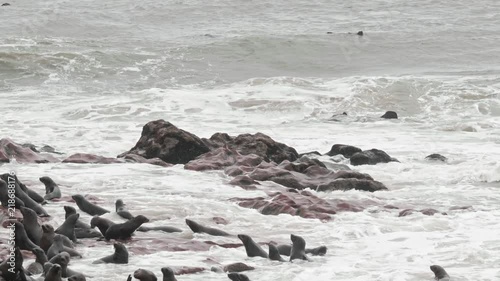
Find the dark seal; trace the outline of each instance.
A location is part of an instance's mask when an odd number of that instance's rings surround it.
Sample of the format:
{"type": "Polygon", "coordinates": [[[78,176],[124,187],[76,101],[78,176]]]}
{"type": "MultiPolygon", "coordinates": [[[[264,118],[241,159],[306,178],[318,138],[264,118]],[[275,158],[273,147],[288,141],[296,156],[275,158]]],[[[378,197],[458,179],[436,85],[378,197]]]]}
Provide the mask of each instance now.
{"type": "Polygon", "coordinates": [[[255,257],[259,256],[264,258],[268,258],[268,256],[266,252],[256,243],[253,240],[250,236],[242,234],[239,234],[238,237],[243,243],[248,257],[255,257]]]}
{"type": "Polygon", "coordinates": [[[228,233],[218,229],[209,227],[206,227],[191,220],[187,219],[185,219],[185,221],[188,226],[193,232],[198,233],[204,233],[215,236],[230,236],[232,235],[228,233]]]}
{"type": "Polygon", "coordinates": [[[91,219],[90,226],[92,228],[93,228],[97,227],[102,234],[104,236],[109,227],[110,227],[116,224],[115,223],[107,219],[99,217],[100,216],[95,216],[91,219]]]}
{"type": "Polygon", "coordinates": [[[27,234],[31,241],[33,241],[35,244],[40,245],[40,241],[43,235],[43,231],[42,228],[38,222],[38,217],[36,213],[32,210],[28,208],[22,207],[20,209],[23,216],[23,222],[22,222],[25,228],[27,234]]]}
{"type": "Polygon", "coordinates": [[[58,254],[62,252],[66,252],[72,256],[82,257],[82,255],[75,250],[71,248],[64,246],[63,242],[63,238],[64,236],[59,234],[55,234],[54,236],[52,245],[50,247],[47,252],[47,256],[50,260],[51,259],[58,254]]]}
{"type": "Polygon", "coordinates": [[[292,247],[290,255],[290,261],[294,260],[295,259],[299,259],[308,260],[308,259],[305,253],[305,248],[306,244],[305,240],[301,237],[293,234],[291,234],[292,247]]]}
{"type": "Polygon", "coordinates": [[[153,272],[143,269],[140,268],[133,272],[133,277],[142,281],[157,281],[157,278],[153,272]]]}
{"type": "Polygon", "coordinates": [[[447,273],[444,269],[444,268],[438,265],[432,265],[431,264],[430,269],[435,275],[435,280],[444,281],[449,281],[450,279],[449,275],[447,273]]]}
{"type": "Polygon", "coordinates": [[[238,273],[229,273],[228,276],[229,279],[233,281],[250,281],[250,280],[246,275],[238,273]]]}
{"type": "Polygon", "coordinates": [[[131,238],[132,233],[144,223],[149,222],[149,219],[142,215],[139,215],[133,218],[133,219],[121,224],[116,224],[109,227],[106,232],[104,236],[106,240],[115,239],[127,239],[131,238]]]}
{"type": "Polygon", "coordinates": [[[63,235],[67,237],[72,241],[76,243],[77,241],[75,233],[75,226],[79,218],[79,214],[71,214],[60,227],[55,230],[55,233],[63,235]]]}
{"type": "Polygon", "coordinates": [[[127,264],[128,262],[129,254],[126,248],[123,244],[119,243],[115,243],[113,244],[114,248],[114,253],[111,255],[102,258],[93,262],[93,264],[108,263],[123,264],[127,264]]]}
{"type": "MultiPolygon", "coordinates": [[[[325,255],[327,251],[327,247],[325,246],[318,246],[320,247],[306,249],[304,253],[309,254],[317,256],[321,256],[325,255]]],[[[290,256],[291,251],[292,247],[291,245],[283,245],[285,244],[277,246],[279,253],[282,255],[290,256]]]]}
{"type": "Polygon", "coordinates": [[[72,270],[68,268],[68,265],[70,261],[70,255],[66,252],[61,252],[55,256],[50,259],[49,263],[55,264],[59,264],[61,266],[62,270],[62,277],[66,278],[67,277],[75,275],[79,273],[72,270]]]}
{"type": "Polygon", "coordinates": [[[45,277],[44,281],[62,281],[62,271],[61,266],[57,264],[53,264],[50,268],[45,276],[45,277]]]}
{"type": "MultiPolygon", "coordinates": [[[[46,253],[53,243],[54,237],[55,237],[55,233],[54,229],[51,225],[47,224],[42,224],[43,235],[40,242],[40,246],[46,253]]],[[[63,244],[65,246],[69,248],[73,248],[73,243],[66,236],[62,236],[63,244]]]]}
{"type": "Polygon", "coordinates": [[[281,256],[278,249],[275,245],[271,244],[269,244],[269,259],[279,261],[285,261],[281,256]]]}
{"type": "Polygon", "coordinates": [[[92,216],[98,215],[98,216],[111,212],[107,210],[92,203],[87,200],[81,195],[77,194],[78,195],[73,195],[72,198],[76,203],[79,208],[84,212],[92,216]]]}
{"type": "Polygon", "coordinates": [[[40,247],[34,243],[28,236],[24,227],[24,225],[17,221],[13,221],[15,222],[10,222],[11,225],[14,225],[15,242],[15,246],[19,247],[21,250],[25,250],[32,251],[36,248],[40,247]]]}
{"type": "Polygon", "coordinates": [[[62,195],[60,189],[56,183],[49,177],[45,176],[38,179],[45,185],[45,192],[44,199],[46,200],[50,200],[56,198],[61,198],[62,195]]]}
{"type": "Polygon", "coordinates": [[[163,275],[163,281],[177,281],[177,280],[174,273],[172,269],[168,267],[164,267],[160,269],[163,275]]]}
{"type": "Polygon", "coordinates": [[[121,199],[117,199],[115,203],[115,208],[116,212],[119,216],[128,220],[131,220],[134,216],[126,209],[125,205],[121,199]]]}

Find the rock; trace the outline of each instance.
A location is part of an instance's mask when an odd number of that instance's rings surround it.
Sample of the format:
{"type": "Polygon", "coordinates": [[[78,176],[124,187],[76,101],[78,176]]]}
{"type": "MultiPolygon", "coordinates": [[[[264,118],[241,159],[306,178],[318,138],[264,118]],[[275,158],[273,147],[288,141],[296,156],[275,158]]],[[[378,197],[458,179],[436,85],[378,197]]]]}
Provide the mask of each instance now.
{"type": "Polygon", "coordinates": [[[358,152],[351,156],[350,161],[352,165],[366,165],[364,164],[374,165],[380,163],[386,163],[394,161],[398,162],[398,160],[389,156],[387,153],[381,150],[375,149],[370,149],[372,150],[367,150],[360,152],[358,152]]]}
{"type": "Polygon", "coordinates": [[[68,163],[89,164],[108,164],[119,163],[123,163],[125,162],[123,159],[111,158],[101,156],[97,155],[81,153],[76,153],[67,158],[62,161],[64,163],[68,163]]]}
{"type": "Polygon", "coordinates": [[[50,155],[41,154],[34,151],[29,147],[25,147],[22,145],[16,143],[8,138],[0,139],[0,162],[9,163],[10,159],[14,158],[17,162],[22,163],[48,163],[59,162],[60,160],[50,155]]]}
{"type": "Polygon", "coordinates": [[[293,161],[299,158],[299,155],[295,149],[284,144],[275,141],[267,135],[261,133],[251,134],[242,134],[235,137],[232,137],[226,134],[216,133],[209,139],[204,139],[204,141],[209,147],[216,148],[226,146],[230,149],[234,150],[243,155],[255,154],[263,158],[268,162],[273,161],[279,164],[284,160],[293,161]]]}
{"type": "Polygon", "coordinates": [[[446,157],[439,154],[431,154],[425,157],[426,160],[434,161],[438,161],[447,162],[448,159],[446,157]]]}
{"type": "Polygon", "coordinates": [[[396,112],[392,111],[387,111],[383,116],[382,114],[381,118],[388,119],[398,119],[398,116],[396,112]]]}
{"type": "Polygon", "coordinates": [[[224,272],[242,272],[256,269],[253,267],[240,262],[236,262],[236,263],[229,264],[224,266],[223,269],[224,272]]]}
{"type": "Polygon", "coordinates": [[[8,3],[4,3],[0,6],[9,6],[12,4],[8,3]]]}
{"type": "Polygon", "coordinates": [[[165,167],[170,167],[174,165],[167,163],[162,160],[158,158],[147,159],[141,156],[134,154],[128,154],[123,158],[128,162],[139,163],[143,163],[155,165],[165,167]]]}
{"type": "Polygon", "coordinates": [[[303,156],[311,156],[315,155],[319,156],[323,155],[319,152],[317,151],[309,151],[311,152],[307,152],[299,154],[299,158],[301,158],[303,156]]]}
{"type": "MultiPolygon", "coordinates": [[[[429,209],[423,209],[418,211],[413,209],[405,209],[399,212],[399,213],[398,217],[402,217],[410,215],[416,212],[419,212],[423,214],[428,216],[432,216],[437,213],[440,213],[439,211],[431,208],[427,208],[429,209]]],[[[440,214],[445,215],[447,215],[447,213],[443,212],[440,214]]]]}
{"type": "Polygon", "coordinates": [[[176,164],[185,164],[210,150],[201,139],[194,135],[178,128],[169,122],[162,120],[150,121],[144,126],[139,140],[134,147],[127,152],[122,153],[117,157],[124,157],[130,154],[135,154],[147,159],[158,158],[167,163],[176,164]]]}
{"type": "Polygon", "coordinates": [[[363,36],[364,35],[363,31],[358,31],[356,34],[359,36],[363,36]]]}
{"type": "Polygon", "coordinates": [[[319,185],[316,190],[319,191],[333,191],[340,190],[344,191],[351,190],[357,190],[373,192],[378,191],[384,190],[388,190],[385,185],[380,182],[372,180],[351,178],[340,178],[340,179],[332,181],[326,184],[319,185]]]}
{"type": "Polygon", "coordinates": [[[347,158],[349,158],[353,155],[358,152],[362,152],[362,150],[360,148],[353,146],[341,144],[336,144],[334,145],[333,145],[330,151],[326,153],[326,155],[331,156],[337,155],[340,154],[347,158]]]}

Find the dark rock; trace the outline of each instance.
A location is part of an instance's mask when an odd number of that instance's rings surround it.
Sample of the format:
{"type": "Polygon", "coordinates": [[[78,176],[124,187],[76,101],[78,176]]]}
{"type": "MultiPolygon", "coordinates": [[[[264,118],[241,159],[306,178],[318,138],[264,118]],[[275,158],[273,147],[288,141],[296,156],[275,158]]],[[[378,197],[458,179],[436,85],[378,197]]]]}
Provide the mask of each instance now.
{"type": "Polygon", "coordinates": [[[319,191],[330,191],[341,190],[345,191],[350,190],[359,190],[373,192],[383,190],[388,190],[381,182],[371,180],[351,178],[340,178],[340,179],[332,181],[327,184],[319,185],[316,190],[319,191]]]}
{"type": "Polygon", "coordinates": [[[333,34],[333,32],[329,32],[331,31],[325,33],[329,34],[333,34]]]}
{"type": "Polygon", "coordinates": [[[292,161],[298,159],[299,155],[295,149],[284,144],[275,141],[267,135],[261,133],[251,134],[242,134],[235,137],[231,137],[226,134],[216,133],[209,139],[204,139],[204,143],[213,148],[216,148],[226,146],[237,151],[243,155],[254,154],[263,157],[265,161],[269,162],[272,161],[279,163],[285,160],[292,161]]]}
{"type": "Polygon", "coordinates": [[[136,163],[143,163],[155,165],[165,167],[170,167],[174,165],[167,163],[162,160],[158,158],[147,159],[141,156],[134,154],[126,154],[124,158],[125,160],[136,163]]]}
{"type": "Polygon", "coordinates": [[[301,156],[305,156],[314,155],[321,156],[322,154],[317,151],[309,151],[311,152],[307,152],[299,154],[299,158],[303,157],[301,156]]]}
{"type": "Polygon", "coordinates": [[[358,31],[356,34],[359,36],[363,36],[364,35],[363,31],[358,31]]]}
{"type": "Polygon", "coordinates": [[[124,157],[128,154],[135,154],[147,159],[158,158],[168,163],[175,164],[184,164],[209,151],[209,149],[202,140],[193,134],[180,129],[170,123],[163,120],[155,120],[147,123],[143,128],[141,137],[135,146],[127,152],[121,154],[117,157],[124,157]]]}
{"type": "Polygon", "coordinates": [[[0,6],[9,6],[12,4],[8,3],[4,3],[0,6]]]}
{"type": "Polygon", "coordinates": [[[340,144],[336,144],[334,145],[333,145],[330,151],[326,153],[326,155],[331,156],[332,156],[340,154],[347,158],[349,158],[353,155],[358,152],[362,152],[362,150],[360,148],[348,145],[340,144]]]}
{"type": "Polygon", "coordinates": [[[447,162],[448,159],[446,157],[439,154],[432,154],[425,157],[426,160],[437,161],[447,162]]]}
{"type": "Polygon", "coordinates": [[[16,143],[8,138],[0,139],[0,162],[9,163],[11,158],[15,158],[17,162],[22,163],[45,163],[58,162],[60,160],[50,155],[46,155],[38,153],[34,151],[29,147],[25,147],[22,145],[16,143]]]}
{"type": "Polygon", "coordinates": [[[366,165],[364,164],[374,165],[378,163],[386,163],[394,161],[398,162],[397,161],[397,160],[391,157],[385,152],[381,150],[376,149],[372,149],[356,153],[355,154],[351,156],[350,161],[352,165],[366,165]]]}
{"type": "Polygon", "coordinates": [[[89,164],[108,164],[119,163],[123,163],[125,162],[123,159],[111,158],[101,156],[97,155],[81,153],[76,153],[67,158],[62,161],[64,163],[68,163],[89,164]]]}
{"type": "Polygon", "coordinates": [[[398,116],[396,112],[392,111],[387,111],[383,116],[382,114],[381,118],[388,119],[398,119],[398,116]]]}

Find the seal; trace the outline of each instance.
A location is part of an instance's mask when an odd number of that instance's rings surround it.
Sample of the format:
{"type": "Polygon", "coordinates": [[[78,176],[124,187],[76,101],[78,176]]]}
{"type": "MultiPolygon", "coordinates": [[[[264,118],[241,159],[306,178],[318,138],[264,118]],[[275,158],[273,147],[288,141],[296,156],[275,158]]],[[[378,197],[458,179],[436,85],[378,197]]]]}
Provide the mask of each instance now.
{"type": "Polygon", "coordinates": [[[86,277],[82,274],[80,273],[76,273],[78,274],[73,275],[69,277],[68,277],[67,281],[86,281],[86,277]]]}
{"type": "Polygon", "coordinates": [[[228,276],[229,279],[233,281],[250,281],[250,280],[246,275],[238,273],[229,273],[228,276]]]}
{"type": "MultiPolygon", "coordinates": [[[[18,182],[17,177],[18,176],[14,176],[14,186],[15,193],[18,198],[23,201],[25,207],[29,208],[36,212],[38,216],[45,217],[49,217],[48,213],[44,210],[42,206],[36,202],[27,194],[22,190],[18,182]]],[[[9,182],[9,179],[13,179],[11,175],[7,173],[8,174],[4,174],[0,177],[6,182],[9,182]]]]}
{"type": "Polygon", "coordinates": [[[62,281],[62,271],[61,266],[57,264],[53,264],[48,271],[45,276],[45,277],[44,281],[62,281]]]}
{"type": "Polygon", "coordinates": [[[61,198],[62,195],[60,189],[56,183],[49,177],[47,176],[43,176],[45,177],[40,177],[39,179],[45,186],[45,193],[46,193],[43,198],[46,200],[51,200],[57,198],[61,198]]]}
{"type": "Polygon", "coordinates": [[[142,226],[140,227],[136,230],[141,232],[156,231],[161,231],[169,233],[180,232],[182,232],[182,230],[174,227],[166,226],[156,226],[150,227],[142,226]]]}
{"type": "Polygon", "coordinates": [[[447,273],[444,269],[444,268],[438,265],[432,265],[431,264],[430,269],[435,275],[435,280],[444,281],[449,281],[450,279],[449,275],[447,273]]]}
{"type": "Polygon", "coordinates": [[[272,260],[280,261],[284,262],[285,261],[281,256],[278,249],[275,245],[271,244],[269,244],[269,258],[272,260]]]}
{"type": "Polygon", "coordinates": [[[15,231],[14,230],[15,236],[15,245],[19,247],[21,250],[25,250],[32,251],[36,248],[40,247],[34,243],[28,236],[25,229],[23,224],[17,221],[12,222],[12,220],[9,224],[14,225],[15,231]]]}
{"type": "Polygon", "coordinates": [[[43,267],[43,266],[48,260],[46,255],[44,251],[40,248],[36,248],[32,251],[35,256],[36,256],[36,261],[30,264],[29,264],[26,270],[30,275],[35,275],[40,274],[44,272],[43,267]]]}
{"type": "MultiPolygon", "coordinates": [[[[327,247],[325,246],[318,246],[320,247],[306,249],[304,253],[309,254],[317,256],[321,256],[325,255],[327,251],[327,247]]],[[[280,254],[283,255],[290,256],[290,254],[292,247],[291,245],[287,245],[281,244],[283,245],[278,245],[278,249],[280,254]]]]}
{"type": "Polygon", "coordinates": [[[115,208],[116,212],[119,216],[128,220],[130,220],[134,217],[125,207],[125,205],[121,199],[117,199],[115,203],[115,208]]]}
{"type": "Polygon", "coordinates": [[[157,281],[157,278],[153,272],[143,269],[140,268],[133,272],[133,277],[142,281],[157,281]]]}
{"type": "Polygon", "coordinates": [[[215,236],[230,236],[232,235],[228,233],[218,229],[209,227],[206,227],[191,220],[187,219],[185,219],[185,221],[189,228],[195,233],[204,233],[215,236]]]}
{"type": "Polygon", "coordinates": [[[255,257],[259,256],[264,258],[268,258],[268,256],[266,252],[256,243],[253,240],[250,236],[243,234],[238,234],[237,236],[243,243],[248,257],[255,257]]]}
{"type": "Polygon", "coordinates": [[[115,225],[115,223],[107,219],[99,217],[100,216],[94,216],[91,220],[91,222],[90,227],[93,228],[98,227],[99,231],[102,233],[103,237],[110,226],[115,225]]]}
{"type": "Polygon", "coordinates": [[[6,278],[6,280],[16,280],[16,276],[21,272],[23,272],[23,257],[21,253],[19,246],[15,246],[14,253],[14,257],[15,261],[13,267],[11,261],[10,263],[10,258],[4,260],[0,265],[0,276],[2,276],[6,278]]]}
{"type": "MultiPolygon", "coordinates": [[[[10,205],[8,201],[10,199],[8,193],[8,189],[7,184],[4,180],[0,178],[0,202],[4,208],[9,208],[9,204],[10,205]]],[[[24,202],[17,197],[14,197],[15,201],[14,204],[15,208],[20,209],[20,207],[24,207],[25,206],[24,202]]]]}
{"type": "Polygon", "coordinates": [[[306,244],[305,240],[301,237],[293,234],[291,234],[291,240],[293,244],[292,247],[290,255],[290,261],[294,260],[295,259],[299,259],[308,260],[308,259],[305,253],[305,248],[306,244]]]}
{"type": "Polygon", "coordinates": [[[115,239],[127,239],[131,238],[132,233],[144,223],[150,221],[146,217],[142,215],[139,215],[124,223],[118,224],[113,225],[108,228],[104,236],[106,240],[115,239]]]}
{"type": "Polygon", "coordinates": [[[67,217],[67,218],[61,226],[55,230],[55,233],[63,235],[67,237],[76,244],[77,241],[75,233],[75,227],[76,223],[79,218],[79,214],[73,214],[67,217]]]}
{"type": "MultiPolygon", "coordinates": [[[[55,237],[55,233],[54,229],[51,225],[47,224],[42,224],[43,235],[40,242],[40,247],[46,252],[47,252],[53,243],[54,237],[55,237]]],[[[73,248],[73,245],[70,239],[65,236],[62,236],[63,244],[65,246],[69,248],[73,248]]]]}
{"type": "Polygon", "coordinates": [[[72,198],[76,203],[79,208],[84,212],[92,216],[98,215],[98,216],[111,212],[94,204],[85,199],[82,195],[76,194],[78,195],[73,195],[72,198]]]}
{"type": "Polygon", "coordinates": [[[126,248],[123,244],[119,243],[115,243],[113,244],[114,248],[114,253],[111,255],[102,258],[93,262],[93,264],[108,263],[123,264],[127,264],[128,262],[129,254],[126,248]]]}
{"type": "Polygon", "coordinates": [[[50,260],[51,259],[58,254],[62,252],[66,252],[72,256],[76,256],[81,257],[83,256],[75,250],[71,248],[64,246],[63,242],[63,238],[64,236],[59,234],[55,234],[52,245],[50,247],[47,252],[47,256],[50,260]]]}
{"type": "Polygon", "coordinates": [[[25,228],[27,234],[31,241],[33,241],[35,244],[40,245],[40,241],[43,235],[43,231],[42,228],[38,222],[38,218],[36,213],[32,210],[28,208],[22,207],[20,209],[23,216],[23,222],[22,222],[25,228]]]}
{"type": "Polygon", "coordinates": [[[17,179],[17,176],[16,179],[17,180],[20,187],[28,196],[36,202],[42,204],[42,205],[46,203],[43,197],[33,190],[29,188],[24,184],[17,179]]]}
{"type": "Polygon", "coordinates": [[[177,280],[174,273],[172,269],[168,267],[164,267],[160,269],[163,275],[163,281],[177,281],[177,280]]]}
{"type": "MultiPolygon", "coordinates": [[[[65,211],[65,219],[67,219],[70,215],[75,214],[77,214],[77,212],[75,208],[71,206],[63,206],[63,207],[65,211]]],[[[83,222],[79,219],[78,219],[75,225],[75,228],[80,228],[87,229],[91,228],[91,226],[83,222]]]]}
{"type": "Polygon", "coordinates": [[[62,277],[66,278],[67,277],[75,275],[79,273],[72,270],[68,268],[68,265],[70,261],[70,256],[71,255],[66,252],[61,252],[55,256],[50,259],[49,263],[55,264],[59,264],[61,266],[62,270],[62,277]]]}

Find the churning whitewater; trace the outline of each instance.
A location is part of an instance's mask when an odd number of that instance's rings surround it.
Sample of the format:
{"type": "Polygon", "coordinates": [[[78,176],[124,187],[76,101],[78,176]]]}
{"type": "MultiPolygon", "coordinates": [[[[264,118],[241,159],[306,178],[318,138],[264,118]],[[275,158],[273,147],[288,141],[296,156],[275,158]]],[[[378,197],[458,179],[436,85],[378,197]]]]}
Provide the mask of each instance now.
{"type": "MultiPolygon", "coordinates": [[[[128,264],[96,264],[92,262],[113,253],[113,242],[83,239],[75,246],[82,257],[71,257],[69,268],[85,274],[87,280],[124,281],[139,268],[151,271],[161,280],[163,267],[197,267],[205,271],[177,276],[177,280],[229,280],[226,273],[211,272],[210,268],[240,262],[256,268],[242,273],[254,281],[357,280],[410,281],[435,280],[430,265],[441,265],[454,281],[500,280],[500,70],[496,59],[500,51],[500,2],[492,0],[464,1],[339,1],[278,1],[118,0],[103,1],[18,0],[0,8],[0,137],[19,144],[48,145],[61,154],[45,153],[59,161],[41,164],[21,162],[21,155],[11,155],[15,149],[1,141],[0,154],[0,174],[14,172],[22,183],[43,196],[46,188],[39,178],[49,175],[61,190],[62,198],[42,206],[51,217],[41,217],[38,222],[58,228],[65,220],[64,206],[73,206],[88,225],[93,217],[79,209],[70,196],[81,193],[110,212],[100,216],[116,223],[126,222],[115,211],[115,201],[121,198],[132,215],[143,215],[150,220],[144,226],[170,226],[183,231],[171,233],[158,231],[136,232],[131,240],[122,241],[129,251],[128,264]],[[234,136],[261,133],[302,153],[316,151],[323,155],[307,154],[333,171],[348,169],[369,175],[389,189],[372,192],[359,190],[316,191],[315,187],[304,190],[314,198],[357,207],[328,214],[330,219],[309,218],[285,213],[274,215],[241,205],[243,198],[262,198],[263,203],[270,201],[270,193],[289,191],[288,183],[260,179],[253,189],[230,184],[236,178],[223,169],[196,171],[179,164],[166,167],[144,163],[81,164],[60,162],[78,152],[114,158],[136,146],[147,123],[162,119],[202,139],[219,132],[234,136]],[[266,243],[291,244],[290,234],[304,237],[307,248],[327,246],[327,253],[288,263],[257,257],[248,257],[236,234],[246,234],[268,251],[266,243]],[[398,160],[374,165],[352,165],[349,157],[325,154],[336,144],[352,145],[364,150],[379,149],[398,160]],[[227,232],[231,236],[215,236],[193,232],[186,224],[186,219],[227,232]],[[430,161],[425,157],[436,152],[446,157],[447,161],[430,161]],[[387,111],[396,111],[399,119],[379,118],[387,111]]],[[[9,228],[0,228],[0,260],[8,256],[9,228]]],[[[30,251],[22,251],[25,268],[36,258],[30,251]]],[[[5,226],[10,214],[2,206],[1,220],[5,226]]]]}

